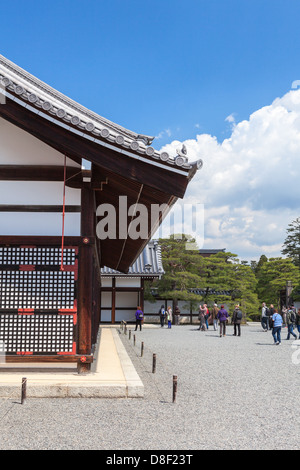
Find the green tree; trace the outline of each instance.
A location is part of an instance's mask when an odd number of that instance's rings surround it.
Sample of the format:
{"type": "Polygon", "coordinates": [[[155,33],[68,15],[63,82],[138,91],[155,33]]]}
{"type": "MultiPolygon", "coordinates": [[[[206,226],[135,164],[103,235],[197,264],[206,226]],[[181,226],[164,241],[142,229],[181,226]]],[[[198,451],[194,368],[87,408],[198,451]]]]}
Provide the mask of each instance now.
{"type": "Polygon", "coordinates": [[[294,287],[299,284],[299,269],[294,264],[292,260],[288,258],[279,258],[270,258],[267,262],[262,265],[258,275],[258,283],[257,290],[260,302],[265,302],[268,304],[274,304],[275,306],[280,307],[280,292],[285,289],[287,281],[291,281],[294,287]]]}
{"type": "Polygon", "coordinates": [[[148,285],[145,290],[145,298],[151,301],[151,289],[155,289],[160,298],[173,300],[173,309],[179,300],[191,302],[193,307],[205,302],[210,305],[216,302],[220,305],[225,302],[232,312],[235,304],[239,304],[245,315],[250,316],[257,313],[258,305],[258,300],[256,292],[256,279],[251,266],[239,262],[236,254],[220,252],[208,257],[202,257],[197,250],[189,250],[186,241],[193,241],[189,235],[174,236],[159,240],[162,253],[162,261],[165,273],[160,280],[148,285]],[[195,290],[200,288],[203,293],[202,295],[196,294],[195,290]]]}
{"type": "Polygon", "coordinates": [[[289,225],[288,224],[287,232],[287,236],[283,245],[282,254],[292,259],[295,265],[300,269],[300,216],[289,225]]]}
{"type": "Polygon", "coordinates": [[[253,261],[251,262],[251,266],[256,277],[257,275],[258,277],[261,268],[268,260],[268,259],[265,255],[261,255],[261,256],[258,262],[253,261]]]}
{"type": "Polygon", "coordinates": [[[162,261],[165,273],[161,280],[157,282],[158,292],[160,298],[173,299],[173,309],[179,300],[194,301],[198,300],[197,295],[191,292],[190,289],[201,284],[202,280],[199,274],[199,265],[201,261],[198,250],[191,250],[187,249],[187,242],[196,242],[187,235],[174,235],[169,238],[159,240],[162,253],[162,261]]]}
{"type": "Polygon", "coordinates": [[[218,304],[226,302],[230,309],[233,310],[235,305],[239,304],[245,316],[250,316],[257,313],[258,301],[256,293],[256,287],[257,281],[251,267],[242,262],[241,264],[236,255],[228,252],[221,252],[204,259],[206,274],[204,282],[207,290],[207,294],[204,300],[208,303],[216,302],[217,300],[218,304]],[[219,291],[218,297],[210,291],[212,290],[219,291]]]}

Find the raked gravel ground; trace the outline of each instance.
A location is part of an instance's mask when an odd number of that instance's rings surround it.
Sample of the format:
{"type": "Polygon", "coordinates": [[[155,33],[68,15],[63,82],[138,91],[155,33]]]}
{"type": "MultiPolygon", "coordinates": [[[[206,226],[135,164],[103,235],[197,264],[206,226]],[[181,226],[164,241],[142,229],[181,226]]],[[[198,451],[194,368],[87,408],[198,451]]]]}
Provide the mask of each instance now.
{"type": "Polygon", "coordinates": [[[157,327],[136,332],[136,345],[133,344],[133,337],[120,333],[122,341],[145,386],[145,397],[141,399],[28,399],[24,406],[15,400],[0,400],[0,413],[1,427],[0,450],[170,450],[232,450],[299,449],[300,352],[293,340],[286,341],[286,328],[282,333],[282,346],[274,346],[271,332],[264,333],[258,324],[242,327],[242,337],[234,337],[232,326],[228,327],[226,337],[222,338],[211,328],[205,332],[197,331],[197,325],[174,326],[170,329],[157,327]],[[173,375],[178,375],[176,402],[172,401],[173,375]],[[152,362],[153,352],[157,355],[156,373],[152,374],[152,362]],[[141,345],[144,341],[144,353],[141,358],[141,345]]]}

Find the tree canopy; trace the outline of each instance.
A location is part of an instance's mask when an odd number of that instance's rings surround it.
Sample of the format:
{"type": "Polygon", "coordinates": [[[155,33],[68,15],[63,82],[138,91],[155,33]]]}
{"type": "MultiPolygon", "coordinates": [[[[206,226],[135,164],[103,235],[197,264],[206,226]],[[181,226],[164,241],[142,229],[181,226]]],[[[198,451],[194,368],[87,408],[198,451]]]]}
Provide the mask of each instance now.
{"type": "MultiPolygon", "coordinates": [[[[236,254],[221,251],[207,257],[201,256],[198,249],[188,249],[196,242],[189,235],[180,234],[158,240],[162,253],[162,260],[165,273],[160,281],[155,281],[151,286],[159,298],[173,300],[174,305],[179,301],[191,302],[192,306],[196,307],[202,302],[211,305],[216,302],[220,305],[225,302],[231,311],[237,303],[239,304],[244,314],[249,318],[257,319],[260,314],[260,306],[263,301],[276,307],[280,307],[281,294],[285,289],[287,281],[291,281],[295,294],[300,283],[300,270],[296,263],[297,256],[289,258],[268,258],[262,254],[258,262],[252,261],[250,265],[244,261],[240,261],[236,254]]],[[[146,285],[145,295],[148,300],[154,300],[151,289],[146,285]]],[[[296,228],[292,235],[296,236],[296,228]]]]}
{"type": "Polygon", "coordinates": [[[191,301],[194,305],[202,303],[212,304],[216,301],[219,305],[224,302],[232,308],[238,303],[247,315],[257,313],[258,300],[256,293],[256,279],[251,267],[240,263],[236,255],[228,252],[222,252],[206,257],[201,256],[198,250],[189,250],[186,241],[195,242],[187,235],[174,235],[168,238],[158,240],[162,251],[162,260],[165,272],[161,280],[154,283],[160,298],[173,299],[174,304],[179,300],[191,301]],[[196,293],[197,289],[201,290],[201,295],[196,293]]]}
{"type": "Polygon", "coordinates": [[[282,254],[292,259],[295,265],[300,269],[300,217],[299,217],[288,225],[287,232],[287,236],[285,240],[283,245],[282,254]]]}

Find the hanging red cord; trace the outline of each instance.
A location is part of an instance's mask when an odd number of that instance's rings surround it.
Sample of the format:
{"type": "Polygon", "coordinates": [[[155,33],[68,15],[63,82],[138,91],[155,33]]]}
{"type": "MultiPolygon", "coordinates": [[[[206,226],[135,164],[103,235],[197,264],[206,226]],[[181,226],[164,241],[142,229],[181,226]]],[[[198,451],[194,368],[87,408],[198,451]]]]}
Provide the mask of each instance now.
{"type": "Polygon", "coordinates": [[[65,197],[66,179],[66,155],[65,153],[64,162],[64,176],[63,195],[63,205],[62,224],[62,238],[61,257],[61,265],[60,270],[63,271],[64,271],[63,263],[64,245],[64,232],[65,214],[65,197]]]}

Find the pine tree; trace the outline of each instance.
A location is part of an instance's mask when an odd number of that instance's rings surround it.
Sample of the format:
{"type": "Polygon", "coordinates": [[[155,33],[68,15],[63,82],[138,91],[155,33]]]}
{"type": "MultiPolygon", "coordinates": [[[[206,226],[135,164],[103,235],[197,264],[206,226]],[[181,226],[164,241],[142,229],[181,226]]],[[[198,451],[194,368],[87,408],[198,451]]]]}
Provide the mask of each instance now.
{"type": "Polygon", "coordinates": [[[280,305],[280,292],[285,289],[287,281],[291,281],[293,286],[298,286],[299,282],[299,271],[293,263],[291,259],[275,258],[270,258],[268,262],[264,263],[258,275],[258,286],[257,290],[260,301],[264,301],[268,304],[273,304],[279,307],[280,305]]]}
{"type": "Polygon", "coordinates": [[[173,310],[178,300],[193,301],[198,300],[197,295],[192,293],[190,289],[201,284],[202,280],[199,271],[199,264],[201,264],[202,260],[198,253],[198,250],[188,250],[186,241],[191,241],[191,237],[184,235],[174,235],[169,238],[159,240],[162,252],[162,260],[165,272],[164,276],[158,283],[158,293],[160,297],[173,300],[173,310]]]}
{"type": "Polygon", "coordinates": [[[283,245],[282,254],[287,256],[292,259],[295,265],[300,269],[300,216],[289,225],[288,224],[287,232],[287,236],[285,241],[283,245]]]}

